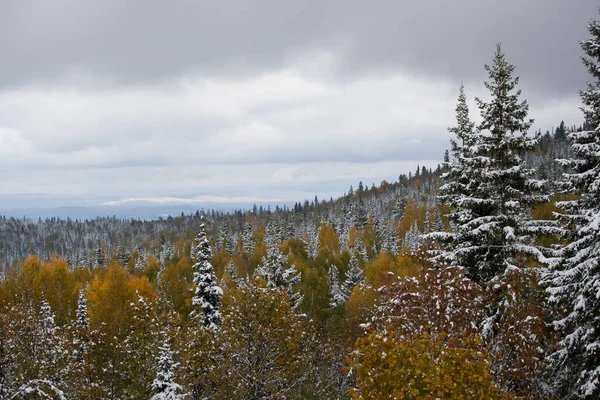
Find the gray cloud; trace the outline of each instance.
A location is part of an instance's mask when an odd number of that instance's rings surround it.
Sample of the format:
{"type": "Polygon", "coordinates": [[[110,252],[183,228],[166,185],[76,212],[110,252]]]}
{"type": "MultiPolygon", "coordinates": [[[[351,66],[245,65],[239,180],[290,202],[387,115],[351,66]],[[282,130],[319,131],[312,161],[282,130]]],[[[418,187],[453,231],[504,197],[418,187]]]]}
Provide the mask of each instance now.
{"type": "MultiPolygon", "coordinates": [[[[454,124],[454,110],[459,83],[465,81],[469,98],[485,96],[483,64],[491,61],[495,42],[502,42],[509,60],[515,64],[537,128],[546,129],[564,119],[569,125],[581,122],[578,94],[588,77],[580,61],[579,40],[587,38],[586,23],[597,14],[596,1],[523,0],[487,1],[474,0],[384,1],[199,1],[112,1],[84,2],[73,0],[39,1],[0,2],[0,168],[11,173],[0,176],[0,193],[63,193],[100,196],[155,197],[187,193],[193,196],[290,199],[337,196],[358,180],[378,183],[414,169],[418,163],[434,167],[448,144],[447,126],[454,124]]],[[[478,111],[471,100],[471,113],[476,120],[478,111]]]]}
{"type": "Polygon", "coordinates": [[[4,2],[0,9],[0,44],[3,60],[0,78],[5,87],[71,78],[78,75],[92,74],[112,84],[129,84],[175,78],[192,72],[210,76],[253,75],[277,69],[305,55],[320,51],[328,51],[340,56],[336,77],[342,78],[349,74],[383,73],[400,69],[427,76],[433,74],[455,80],[478,79],[483,76],[482,65],[492,58],[494,42],[503,42],[510,59],[517,64],[519,73],[537,90],[553,95],[576,92],[586,80],[585,71],[579,61],[580,52],[578,42],[586,37],[586,24],[598,7],[596,0],[530,0],[482,1],[478,0],[378,1],[369,2],[336,0],[311,2],[248,1],[199,2],[121,1],[84,2],[73,0],[59,0],[51,2],[4,2]]]}

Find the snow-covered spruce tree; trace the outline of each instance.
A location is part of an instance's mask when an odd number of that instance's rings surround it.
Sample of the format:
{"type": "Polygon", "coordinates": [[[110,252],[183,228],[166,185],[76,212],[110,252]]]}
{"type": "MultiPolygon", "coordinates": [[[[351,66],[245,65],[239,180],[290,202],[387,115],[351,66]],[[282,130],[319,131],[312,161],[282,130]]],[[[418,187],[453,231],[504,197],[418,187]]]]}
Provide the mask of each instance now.
{"type": "Polygon", "coordinates": [[[222,320],[219,310],[221,304],[222,290],[217,284],[217,279],[213,267],[210,262],[212,255],[212,250],[205,229],[204,219],[200,226],[200,231],[197,236],[192,251],[192,257],[196,262],[192,267],[194,274],[193,281],[196,286],[195,294],[192,299],[192,307],[194,308],[190,315],[191,319],[196,319],[201,322],[204,326],[212,330],[216,330],[220,327],[222,320]]]}
{"type": "Polygon", "coordinates": [[[452,208],[448,218],[454,228],[453,232],[436,232],[429,236],[440,241],[441,250],[433,260],[447,262],[451,265],[466,267],[470,278],[486,287],[487,316],[481,326],[482,337],[493,353],[491,367],[499,387],[522,396],[539,390],[538,378],[542,365],[543,314],[536,303],[541,296],[528,293],[536,290],[540,270],[527,267],[530,257],[543,264],[555,262],[548,258],[550,251],[533,245],[537,235],[552,233],[557,229],[548,221],[532,220],[531,207],[547,199],[541,192],[545,182],[534,179],[534,170],[526,167],[523,155],[537,145],[538,138],[526,136],[533,120],[527,119],[528,103],[519,100],[518,77],[513,78],[514,66],[507,62],[498,44],[492,65],[484,66],[490,76],[485,86],[491,93],[490,101],[476,99],[483,119],[476,131],[469,119],[463,90],[460,95],[457,110],[457,126],[450,131],[457,135],[451,146],[455,157],[444,177],[446,183],[441,189],[442,197],[452,208]],[[532,281],[529,290],[512,290],[515,282],[532,281]],[[529,318],[531,323],[516,326],[510,322],[520,318],[529,318]],[[507,351],[515,342],[519,345],[516,351],[507,351]],[[523,316],[522,310],[534,310],[537,312],[523,316]],[[522,307],[514,307],[521,302],[528,302],[522,307]],[[509,331],[512,335],[500,334],[509,331]]]}
{"type": "Polygon", "coordinates": [[[431,217],[430,210],[427,206],[426,209],[426,210],[424,222],[424,233],[430,233],[431,231],[431,217]]]}
{"type": "Polygon", "coordinates": [[[140,250],[139,249],[134,268],[135,271],[144,271],[146,267],[146,261],[145,263],[146,258],[145,254],[140,250]]]}
{"type": "Polygon", "coordinates": [[[94,263],[93,267],[96,268],[104,266],[105,260],[104,252],[101,246],[99,244],[98,246],[94,253],[94,263]]]}
{"type": "Polygon", "coordinates": [[[436,208],[434,215],[434,225],[433,227],[434,231],[440,232],[444,232],[445,230],[445,228],[442,220],[441,217],[439,209],[436,208]]]}
{"type": "Polygon", "coordinates": [[[232,259],[230,259],[224,270],[219,286],[224,289],[231,287],[239,286],[243,282],[239,277],[237,269],[232,259]]]}
{"type": "Polygon", "coordinates": [[[446,183],[441,189],[442,198],[453,208],[448,217],[456,228],[454,233],[436,232],[430,236],[446,243],[437,259],[468,268],[470,277],[478,282],[488,282],[500,279],[507,268],[512,268],[522,264],[519,259],[519,255],[530,254],[543,260],[543,255],[532,243],[535,234],[547,232],[545,224],[531,219],[531,206],[546,199],[540,192],[544,182],[533,179],[535,170],[526,168],[522,155],[526,151],[536,147],[537,137],[528,137],[527,132],[533,121],[527,118],[528,108],[527,100],[519,101],[521,91],[516,89],[519,77],[513,78],[514,66],[506,61],[504,54],[498,44],[492,65],[484,66],[490,77],[485,85],[491,93],[490,102],[476,99],[483,119],[477,133],[469,117],[464,92],[461,88],[457,110],[457,127],[449,129],[457,136],[452,142],[454,157],[449,172],[444,175],[446,183]]]}
{"type": "Polygon", "coordinates": [[[88,312],[87,301],[85,295],[85,291],[80,289],[79,293],[78,302],[76,313],[76,324],[82,327],[88,328],[89,324],[88,312]]]}
{"type": "Polygon", "coordinates": [[[173,359],[173,352],[168,342],[166,339],[160,348],[160,353],[158,359],[158,363],[156,375],[151,388],[154,394],[151,400],[178,400],[184,397],[180,394],[182,387],[178,384],[173,381],[174,374],[174,370],[177,365],[173,359]]]}
{"type": "Polygon", "coordinates": [[[556,350],[550,357],[554,372],[553,382],[557,384],[558,394],[565,398],[576,398],[595,399],[600,398],[600,21],[592,21],[588,28],[592,37],[581,44],[586,55],[583,62],[595,80],[580,92],[586,120],[593,130],[569,133],[574,158],[558,161],[572,170],[564,175],[564,193],[581,194],[578,199],[557,203],[564,212],[560,216],[565,223],[565,235],[571,242],[562,249],[563,262],[553,270],[548,278],[550,301],[557,315],[553,325],[561,334],[561,339],[556,350]]]}
{"type": "Polygon", "coordinates": [[[292,309],[297,309],[302,302],[303,298],[302,294],[295,289],[300,280],[301,276],[296,270],[294,264],[286,268],[287,258],[279,249],[275,243],[269,243],[267,246],[267,256],[263,258],[262,263],[256,271],[256,275],[261,276],[266,282],[268,288],[286,288],[289,296],[292,309]]]}
{"type": "Polygon", "coordinates": [[[137,300],[129,304],[128,314],[132,317],[130,329],[123,341],[119,345],[127,355],[122,364],[124,376],[127,376],[127,381],[122,388],[121,398],[139,398],[141,392],[145,394],[152,383],[153,378],[152,373],[147,373],[155,368],[155,361],[159,356],[159,350],[157,344],[162,341],[157,303],[149,297],[145,297],[136,291],[137,300]]]}
{"type": "Polygon", "coordinates": [[[364,274],[359,264],[358,259],[356,255],[356,251],[353,251],[351,256],[349,269],[346,274],[346,277],[342,285],[341,291],[346,300],[348,298],[352,295],[352,293],[355,287],[363,282],[364,274]]]}
{"type": "Polygon", "coordinates": [[[227,264],[226,268],[229,275],[232,280],[233,281],[237,284],[241,283],[240,282],[240,279],[237,268],[233,261],[231,259],[227,264]]]}
{"type": "Polygon", "coordinates": [[[422,239],[422,235],[415,220],[411,226],[409,230],[405,234],[404,239],[402,243],[402,247],[409,250],[414,253],[417,251],[421,244],[422,239]]]}
{"type": "MultiPolygon", "coordinates": [[[[68,358],[63,337],[55,323],[55,318],[50,306],[43,296],[39,305],[16,306],[9,309],[6,329],[8,334],[6,348],[12,351],[11,361],[15,372],[11,378],[9,369],[8,388],[0,388],[0,392],[8,391],[8,399],[41,398],[39,399],[51,398],[66,399],[63,392],[64,378],[69,372],[68,358]]],[[[7,378],[1,377],[0,382],[7,378]]]]}
{"type": "MultiPolygon", "coordinates": [[[[472,170],[475,166],[472,163],[470,153],[477,141],[478,136],[475,127],[475,123],[470,120],[466,95],[462,83],[459,90],[459,95],[456,110],[456,115],[457,125],[447,129],[456,136],[450,139],[453,158],[446,166],[448,170],[441,176],[444,183],[440,188],[438,198],[444,202],[454,210],[447,216],[449,220],[457,225],[469,220],[471,214],[461,209],[462,202],[459,201],[464,195],[468,194],[468,186],[472,178],[472,170]]],[[[445,233],[440,229],[435,235],[442,239],[447,238],[451,242],[456,240],[455,234],[451,233],[445,233]]]]}
{"type": "Polygon", "coordinates": [[[243,239],[243,247],[246,252],[250,254],[253,251],[254,247],[254,238],[253,240],[254,233],[254,229],[253,225],[249,222],[246,222],[243,227],[242,237],[243,239]]]}
{"type": "Polygon", "coordinates": [[[128,250],[123,247],[124,246],[119,246],[118,251],[118,261],[120,265],[126,267],[131,257],[131,255],[128,250]]]}
{"type": "Polygon", "coordinates": [[[340,288],[339,277],[339,273],[337,268],[335,265],[331,265],[329,269],[328,276],[329,289],[330,299],[329,303],[330,307],[334,308],[345,302],[346,299],[342,292],[340,288]]]}
{"type": "Polygon", "coordinates": [[[401,220],[404,215],[405,208],[408,203],[408,194],[404,191],[400,191],[394,204],[393,205],[392,214],[395,220],[399,221],[400,220],[401,220]]]}
{"type": "Polygon", "coordinates": [[[382,243],[381,248],[383,251],[387,251],[397,256],[399,251],[398,247],[396,234],[394,226],[391,224],[387,224],[383,226],[381,237],[382,235],[382,243]]]}

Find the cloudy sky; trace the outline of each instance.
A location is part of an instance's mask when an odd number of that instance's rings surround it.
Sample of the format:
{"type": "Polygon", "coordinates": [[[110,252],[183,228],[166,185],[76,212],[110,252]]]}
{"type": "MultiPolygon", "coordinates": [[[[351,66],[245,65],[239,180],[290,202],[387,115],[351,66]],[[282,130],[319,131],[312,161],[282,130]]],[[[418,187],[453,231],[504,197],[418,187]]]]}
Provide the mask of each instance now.
{"type": "MultiPolygon", "coordinates": [[[[61,199],[58,203],[113,204],[139,199],[177,203],[179,198],[224,202],[289,201],[340,195],[359,180],[369,184],[394,179],[419,165],[436,166],[450,138],[445,128],[454,123],[454,110],[459,84],[464,81],[468,97],[485,96],[483,64],[490,62],[497,42],[501,42],[508,59],[516,65],[524,98],[528,99],[535,128],[549,129],[563,120],[569,125],[581,123],[578,92],[589,78],[579,59],[582,53],[577,41],[587,38],[587,21],[598,16],[596,0],[542,0],[282,1],[278,0],[248,1],[0,1],[0,196],[46,193],[61,199]]],[[[477,109],[472,101],[471,114],[477,120],[477,109]]]]}

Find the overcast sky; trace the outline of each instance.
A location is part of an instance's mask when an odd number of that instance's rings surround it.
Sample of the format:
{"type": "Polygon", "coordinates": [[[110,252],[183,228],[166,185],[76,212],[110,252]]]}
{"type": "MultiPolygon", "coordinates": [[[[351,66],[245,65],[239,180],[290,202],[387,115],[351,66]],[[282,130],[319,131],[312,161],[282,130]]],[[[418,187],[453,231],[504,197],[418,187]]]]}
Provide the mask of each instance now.
{"type": "Polygon", "coordinates": [[[0,0],[0,170],[0,196],[27,193],[70,195],[92,202],[116,202],[142,198],[177,203],[162,197],[209,199],[213,201],[290,201],[341,195],[352,184],[393,180],[419,165],[436,166],[447,147],[459,85],[464,81],[474,120],[479,116],[472,97],[486,97],[484,64],[491,62],[496,42],[501,42],[508,59],[514,64],[536,128],[549,129],[563,120],[569,125],[582,123],[578,93],[588,79],[578,41],[588,38],[587,23],[598,16],[596,0],[546,0],[280,1],[52,1],[0,0]]]}

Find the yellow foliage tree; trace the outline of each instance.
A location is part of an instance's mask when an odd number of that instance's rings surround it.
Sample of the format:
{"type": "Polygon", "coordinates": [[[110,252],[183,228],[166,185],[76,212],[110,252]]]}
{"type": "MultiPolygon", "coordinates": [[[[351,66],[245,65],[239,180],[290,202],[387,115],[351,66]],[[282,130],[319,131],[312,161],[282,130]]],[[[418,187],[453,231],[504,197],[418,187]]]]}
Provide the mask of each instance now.
{"type": "Polygon", "coordinates": [[[389,285],[395,278],[399,271],[399,268],[394,255],[388,252],[382,252],[371,262],[366,264],[364,271],[365,282],[373,287],[378,288],[382,286],[389,285]]]}
{"type": "Polygon", "coordinates": [[[183,257],[175,264],[169,264],[161,275],[158,284],[158,289],[160,293],[161,301],[165,304],[167,309],[180,313],[182,315],[187,315],[191,312],[190,303],[191,301],[190,294],[193,284],[193,274],[190,261],[188,257],[183,257]]]}
{"type": "Polygon", "coordinates": [[[90,325],[94,328],[100,328],[116,339],[123,339],[128,333],[132,325],[131,304],[137,301],[139,296],[155,301],[157,296],[153,288],[146,277],[132,277],[117,263],[112,263],[103,277],[97,276],[90,285],[88,294],[90,325]]]}
{"type": "Polygon", "coordinates": [[[319,249],[325,249],[330,251],[335,254],[338,254],[340,249],[339,246],[339,240],[334,228],[324,223],[321,224],[318,237],[319,249]]]}
{"type": "Polygon", "coordinates": [[[347,302],[346,307],[346,317],[344,322],[346,329],[347,337],[354,339],[362,334],[364,330],[359,326],[365,321],[370,320],[375,313],[376,309],[376,305],[380,296],[374,290],[363,285],[358,285],[353,289],[352,293],[347,302]]]}
{"type": "Polygon", "coordinates": [[[55,315],[55,322],[60,326],[65,324],[73,317],[76,308],[78,292],[78,286],[73,275],[69,270],[67,262],[54,256],[48,263],[43,266],[39,272],[37,287],[49,304],[55,315]]]}
{"type": "Polygon", "coordinates": [[[374,221],[373,217],[370,217],[367,223],[363,228],[361,232],[361,239],[367,251],[368,258],[372,258],[377,254],[374,254],[377,238],[377,233],[374,227],[374,221]]]}
{"type": "Polygon", "coordinates": [[[358,339],[353,352],[348,360],[350,370],[356,375],[356,386],[351,391],[352,399],[511,399],[511,395],[500,390],[494,385],[486,355],[477,349],[478,339],[474,337],[466,337],[460,342],[455,339],[446,340],[443,335],[429,336],[425,331],[402,336],[393,326],[387,326],[383,331],[371,331],[367,336],[358,339]],[[475,346],[466,347],[461,344],[468,341],[473,342],[475,346]]]}
{"type": "Polygon", "coordinates": [[[294,393],[308,369],[303,363],[310,337],[306,332],[299,315],[291,309],[287,291],[279,289],[269,289],[259,286],[249,285],[242,288],[228,291],[224,297],[232,297],[223,301],[223,323],[220,336],[221,348],[218,360],[209,376],[198,378],[204,381],[204,389],[210,398],[236,399],[259,398],[297,398],[294,393]],[[206,384],[209,379],[215,383],[211,389],[206,384]]]}

